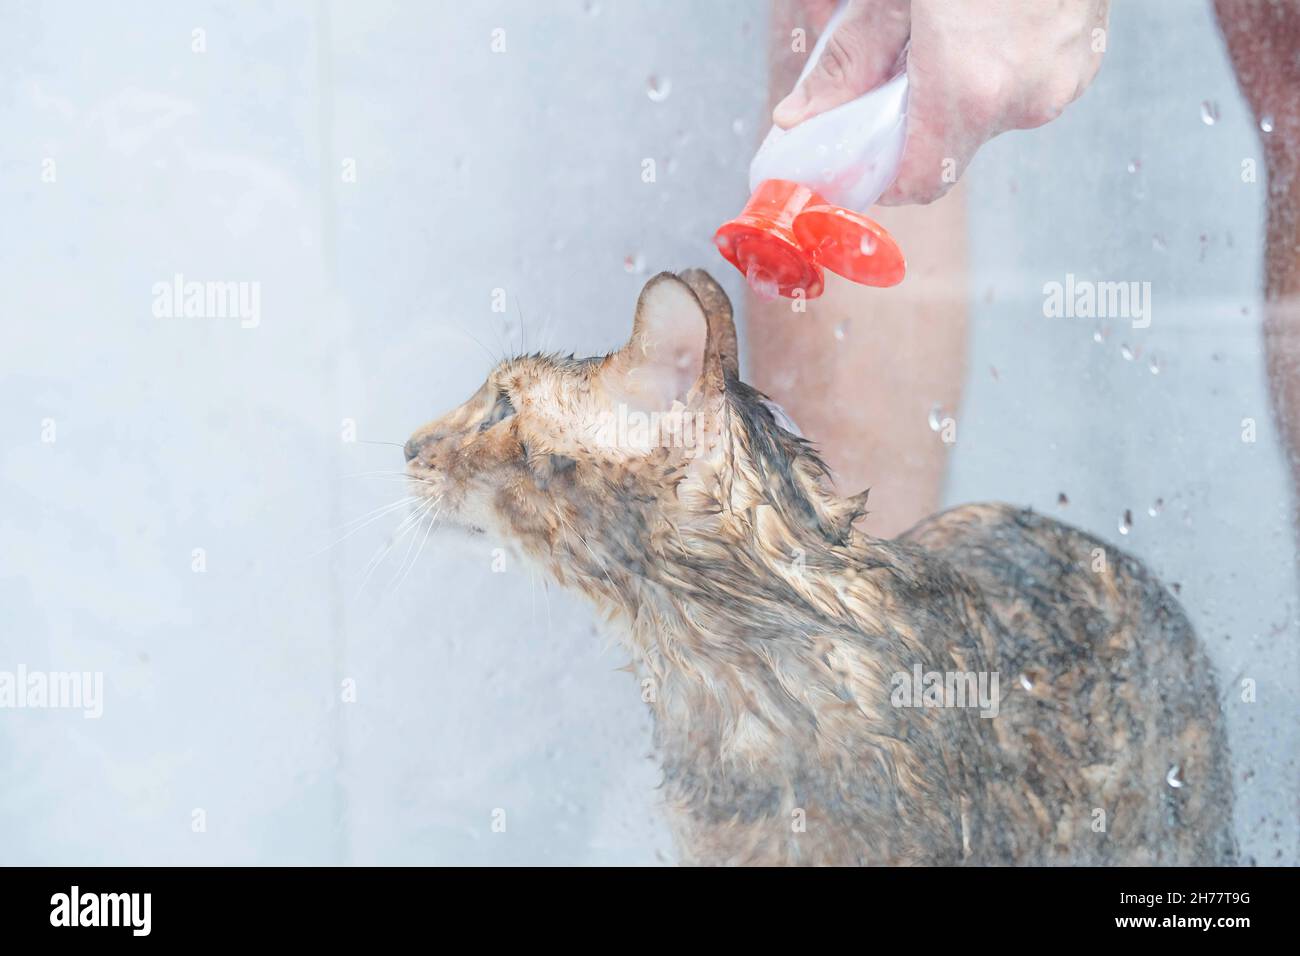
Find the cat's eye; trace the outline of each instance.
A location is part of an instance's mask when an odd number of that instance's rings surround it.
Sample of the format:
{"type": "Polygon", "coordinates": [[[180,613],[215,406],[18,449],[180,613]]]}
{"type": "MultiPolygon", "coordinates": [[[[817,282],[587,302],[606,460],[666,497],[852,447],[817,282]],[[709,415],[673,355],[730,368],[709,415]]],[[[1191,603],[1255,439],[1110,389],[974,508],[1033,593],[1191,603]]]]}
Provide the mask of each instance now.
{"type": "Polygon", "coordinates": [[[515,409],[508,394],[502,388],[497,391],[497,397],[493,407],[487,418],[480,424],[480,431],[484,431],[515,414],[515,409]]]}

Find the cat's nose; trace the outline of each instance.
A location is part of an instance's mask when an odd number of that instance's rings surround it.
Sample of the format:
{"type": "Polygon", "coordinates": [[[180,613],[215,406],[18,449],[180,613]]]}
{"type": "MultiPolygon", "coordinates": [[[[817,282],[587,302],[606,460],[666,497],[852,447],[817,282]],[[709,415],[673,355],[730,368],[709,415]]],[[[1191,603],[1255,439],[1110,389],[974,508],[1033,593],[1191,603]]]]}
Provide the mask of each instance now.
{"type": "MultiPolygon", "coordinates": [[[[440,430],[435,432],[419,431],[404,444],[404,451],[405,459],[409,463],[427,451],[437,448],[439,442],[443,440],[446,433],[440,430]]],[[[422,464],[431,465],[430,461],[426,461],[422,464]]]]}

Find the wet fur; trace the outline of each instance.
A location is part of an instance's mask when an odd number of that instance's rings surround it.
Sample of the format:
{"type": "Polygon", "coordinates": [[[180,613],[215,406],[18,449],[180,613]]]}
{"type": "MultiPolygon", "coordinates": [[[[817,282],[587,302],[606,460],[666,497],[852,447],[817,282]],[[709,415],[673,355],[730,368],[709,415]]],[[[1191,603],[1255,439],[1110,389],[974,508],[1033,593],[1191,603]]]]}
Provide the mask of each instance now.
{"type": "Polygon", "coordinates": [[[411,475],[462,525],[509,539],[561,582],[585,593],[622,625],[654,715],[665,797],[682,862],[713,864],[1217,864],[1233,861],[1231,782],[1217,691],[1205,657],[1177,600],[1137,560],[1087,534],[1029,511],[993,504],[964,506],[932,517],[894,541],[875,539],[856,528],[866,497],[838,498],[814,449],[778,424],[765,398],[739,380],[730,304],[711,277],[696,271],[654,277],[642,293],[629,346],[600,360],[529,356],[503,362],[469,403],[418,431],[408,445],[411,475]],[[999,673],[999,715],[983,719],[976,707],[908,708],[891,706],[891,675],[924,670],[999,673]],[[688,413],[704,424],[695,447],[617,448],[591,439],[603,416],[620,404],[688,413]]]}

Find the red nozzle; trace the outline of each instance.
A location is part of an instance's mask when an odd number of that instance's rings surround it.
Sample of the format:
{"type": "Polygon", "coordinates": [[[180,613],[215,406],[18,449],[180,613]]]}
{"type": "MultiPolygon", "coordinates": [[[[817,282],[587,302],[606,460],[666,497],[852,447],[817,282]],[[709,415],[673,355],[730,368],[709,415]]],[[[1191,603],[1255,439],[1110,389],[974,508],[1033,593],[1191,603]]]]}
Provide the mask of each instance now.
{"type": "Polygon", "coordinates": [[[823,267],[860,284],[888,287],[899,283],[905,275],[905,260],[895,241],[885,229],[862,214],[828,203],[812,189],[790,181],[773,179],[762,181],[739,216],[719,228],[713,240],[722,255],[742,272],[756,289],[770,288],[786,297],[815,298],[823,293],[823,267]]]}
{"type": "Polygon", "coordinates": [[[807,187],[785,180],[765,180],[755,189],[742,213],[716,231],[714,241],[721,254],[757,287],[774,285],[780,296],[792,297],[801,289],[805,298],[815,298],[823,292],[823,271],[797,240],[793,231],[794,218],[811,202],[822,203],[821,197],[807,187]]]}

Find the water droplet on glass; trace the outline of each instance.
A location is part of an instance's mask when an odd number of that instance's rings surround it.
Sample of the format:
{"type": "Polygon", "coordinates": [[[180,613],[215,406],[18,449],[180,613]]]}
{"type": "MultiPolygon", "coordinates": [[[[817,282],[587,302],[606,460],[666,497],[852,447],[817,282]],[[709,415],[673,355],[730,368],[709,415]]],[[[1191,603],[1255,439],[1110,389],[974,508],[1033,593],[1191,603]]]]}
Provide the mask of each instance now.
{"type": "Polygon", "coordinates": [[[585,13],[592,16],[597,15],[600,11],[600,4],[594,0],[585,0],[583,7],[585,13]]]}
{"type": "Polygon", "coordinates": [[[928,418],[928,425],[932,431],[938,432],[942,426],[942,410],[939,404],[935,403],[930,410],[928,418]]]}
{"type": "Polygon", "coordinates": [[[1027,673],[1022,673],[1018,675],[1018,681],[1023,689],[1027,691],[1032,692],[1034,688],[1034,683],[1027,673]]]}
{"type": "Polygon", "coordinates": [[[1220,110],[1217,101],[1206,100],[1201,102],[1201,118],[1203,123],[1208,126],[1214,125],[1218,120],[1220,116],[1220,110]]]}
{"type": "Polygon", "coordinates": [[[868,232],[863,234],[859,247],[860,253],[864,256],[871,256],[877,251],[877,241],[875,236],[868,232]]]}
{"type": "Polygon", "coordinates": [[[1068,496],[1063,492],[1058,494],[1057,503],[1059,507],[1064,507],[1068,506],[1069,502],[1068,496]]]}
{"type": "Polygon", "coordinates": [[[1124,359],[1128,361],[1132,361],[1134,357],[1134,354],[1131,348],[1126,344],[1121,344],[1121,354],[1124,359]]]}
{"type": "Polygon", "coordinates": [[[645,266],[644,258],[640,253],[626,256],[624,260],[624,268],[627,273],[632,274],[640,274],[644,272],[645,266]]]}
{"type": "Polygon", "coordinates": [[[816,150],[817,155],[822,157],[826,156],[828,152],[828,148],[826,144],[822,143],[817,145],[816,150]]]}
{"type": "Polygon", "coordinates": [[[1156,358],[1153,354],[1149,361],[1149,369],[1152,375],[1157,375],[1160,373],[1160,367],[1156,358]]]}
{"type": "Polygon", "coordinates": [[[734,134],[741,135],[745,132],[745,125],[743,119],[738,118],[732,121],[731,127],[734,134]]]}
{"type": "Polygon", "coordinates": [[[1105,336],[1102,331],[1099,329],[1094,331],[1093,336],[1093,341],[1098,344],[1103,344],[1105,336]]]}
{"type": "Polygon", "coordinates": [[[834,337],[838,340],[842,341],[846,338],[847,328],[847,322],[842,322],[837,324],[834,330],[834,337]]]}
{"type": "Polygon", "coordinates": [[[1152,247],[1154,251],[1161,252],[1166,251],[1167,247],[1167,243],[1164,237],[1160,234],[1155,234],[1152,238],[1152,247]]]}
{"type": "Polygon", "coordinates": [[[1121,535],[1127,535],[1132,527],[1133,522],[1131,510],[1126,509],[1119,523],[1118,530],[1121,535]]]}
{"type": "Polygon", "coordinates": [[[1157,498],[1148,508],[1148,515],[1152,517],[1156,517],[1162,512],[1164,504],[1162,498],[1157,498]]]}
{"type": "Polygon", "coordinates": [[[1127,166],[1127,171],[1131,174],[1136,174],[1141,168],[1141,160],[1135,159],[1129,162],[1127,166]]]}
{"type": "Polygon", "coordinates": [[[779,287],[774,277],[761,268],[757,263],[751,263],[746,272],[746,278],[750,287],[759,298],[768,301],[776,299],[779,294],[779,287]]]}
{"type": "Polygon", "coordinates": [[[1180,764],[1174,764],[1168,771],[1165,778],[1167,785],[1175,789],[1179,789],[1185,786],[1185,781],[1182,768],[1180,764]]]}
{"type": "Polygon", "coordinates": [[[667,77],[659,77],[653,74],[648,77],[646,90],[649,98],[654,102],[662,102],[667,99],[671,91],[671,80],[667,77]]]}
{"type": "Polygon", "coordinates": [[[1259,126],[1262,132],[1267,133],[1271,133],[1274,128],[1274,121],[1272,115],[1266,115],[1260,119],[1259,126]]]}

